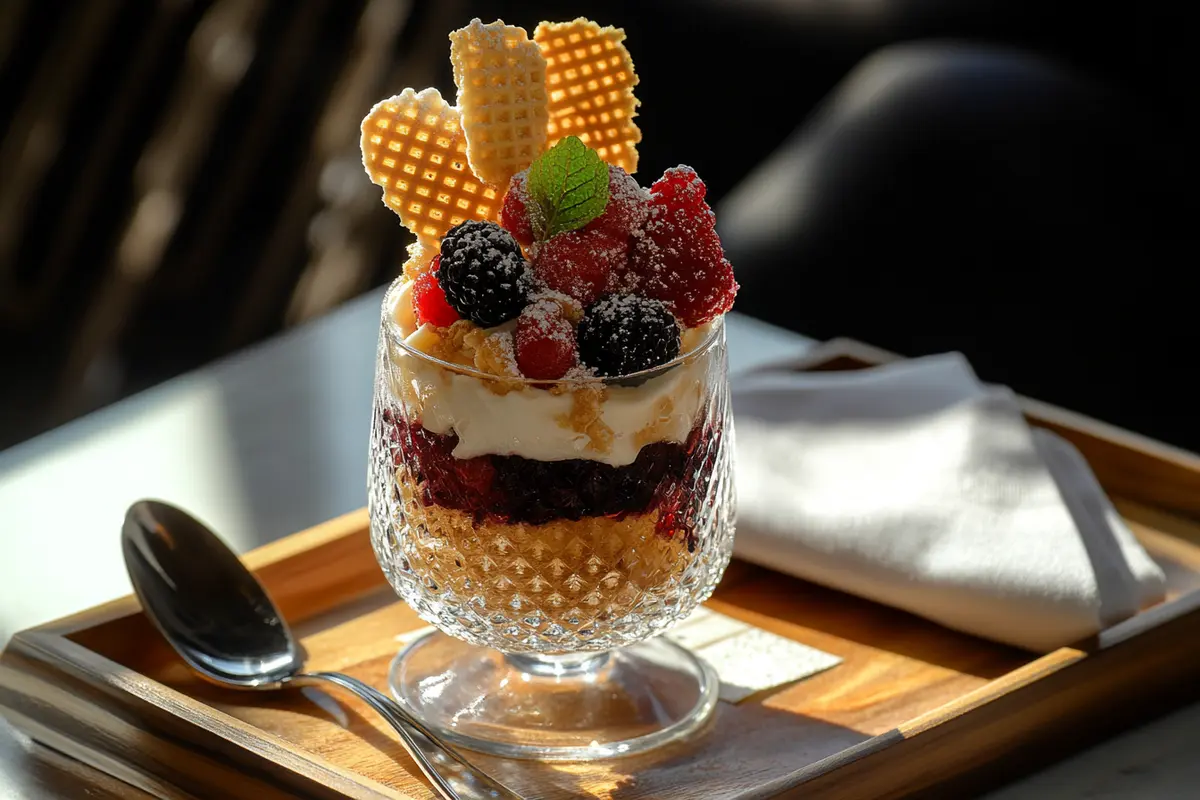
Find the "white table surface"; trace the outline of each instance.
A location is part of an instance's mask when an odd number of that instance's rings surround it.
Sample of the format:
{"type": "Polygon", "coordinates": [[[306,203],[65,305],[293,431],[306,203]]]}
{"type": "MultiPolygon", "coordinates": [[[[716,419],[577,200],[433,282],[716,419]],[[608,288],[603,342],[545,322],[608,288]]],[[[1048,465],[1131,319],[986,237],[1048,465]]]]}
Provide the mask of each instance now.
{"type": "MultiPolygon", "coordinates": [[[[356,299],[323,318],[221,362],[176,379],[0,453],[0,644],[18,630],[130,592],[118,545],[119,528],[127,505],[141,497],[157,497],[182,505],[208,522],[240,552],[365,505],[368,424],[381,289],[356,299]]],[[[1031,798],[1200,798],[1200,759],[1193,744],[1200,736],[1200,703],[1114,739],[988,796],[994,800],[1031,798]]],[[[737,314],[727,317],[731,373],[801,354],[813,345],[810,339],[737,314]]]]}

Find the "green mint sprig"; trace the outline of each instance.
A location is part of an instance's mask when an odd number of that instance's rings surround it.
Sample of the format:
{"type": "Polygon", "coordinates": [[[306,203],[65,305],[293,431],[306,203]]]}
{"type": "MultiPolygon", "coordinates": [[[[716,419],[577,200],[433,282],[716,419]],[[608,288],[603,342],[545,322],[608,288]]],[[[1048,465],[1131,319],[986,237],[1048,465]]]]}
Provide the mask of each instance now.
{"type": "Polygon", "coordinates": [[[536,159],[529,168],[526,183],[527,193],[534,208],[529,209],[529,218],[538,241],[544,241],[560,233],[579,229],[602,214],[609,200],[609,169],[595,151],[589,148],[577,137],[570,136],[563,139],[536,159]]]}

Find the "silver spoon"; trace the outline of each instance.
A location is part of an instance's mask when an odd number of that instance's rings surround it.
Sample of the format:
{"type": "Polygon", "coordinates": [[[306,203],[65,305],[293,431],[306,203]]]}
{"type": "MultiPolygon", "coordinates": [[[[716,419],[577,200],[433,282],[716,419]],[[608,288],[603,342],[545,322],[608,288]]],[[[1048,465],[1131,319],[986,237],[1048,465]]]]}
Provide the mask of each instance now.
{"type": "Polygon", "coordinates": [[[519,797],[474,768],[453,748],[441,741],[421,722],[376,689],[352,676],[331,672],[303,672],[303,661],[292,633],[263,586],[228,547],[203,524],[179,508],[158,501],[142,500],[129,507],[122,531],[122,551],[131,582],[145,612],[178,654],[201,676],[223,686],[240,689],[268,690],[330,683],[355,694],[392,724],[409,754],[446,800],[475,800],[519,797]]]}

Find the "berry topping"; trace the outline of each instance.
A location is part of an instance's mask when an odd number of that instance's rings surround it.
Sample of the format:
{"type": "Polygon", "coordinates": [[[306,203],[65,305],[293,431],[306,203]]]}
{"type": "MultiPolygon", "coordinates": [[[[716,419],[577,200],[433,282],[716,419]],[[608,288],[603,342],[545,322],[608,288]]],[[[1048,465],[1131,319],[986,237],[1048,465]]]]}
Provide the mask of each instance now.
{"type": "Polygon", "coordinates": [[[603,293],[613,270],[624,266],[628,252],[628,238],[614,238],[603,231],[573,231],[561,234],[538,246],[534,264],[535,275],[540,282],[550,289],[567,295],[586,305],[594,301],[603,293]]]}
{"type": "Polygon", "coordinates": [[[533,286],[532,276],[519,245],[510,233],[492,222],[472,220],[460,224],[449,230],[441,242],[441,258],[437,276],[449,304],[458,314],[482,327],[493,327],[516,317],[525,306],[533,286]]]}
{"type": "Polygon", "coordinates": [[[644,224],[649,214],[649,194],[639,186],[635,179],[619,166],[609,164],[609,199],[603,213],[585,227],[584,231],[602,231],[617,238],[626,239],[644,224]]]}
{"type": "Polygon", "coordinates": [[[412,297],[416,321],[418,325],[427,323],[437,327],[446,327],[461,319],[459,315],[449,304],[437,278],[441,255],[434,257],[430,270],[421,274],[414,283],[412,297]]]}
{"type": "Polygon", "coordinates": [[[517,366],[525,377],[537,380],[556,380],[562,378],[577,362],[576,338],[574,328],[564,316],[561,303],[546,299],[537,301],[527,307],[518,319],[514,334],[517,366]]]}
{"type": "Polygon", "coordinates": [[[639,293],[664,301],[687,327],[697,327],[726,312],[732,307],[738,287],[715,230],[715,216],[704,200],[705,186],[690,167],[681,166],[669,170],[651,188],[650,213],[643,230],[635,234],[630,259],[630,268],[636,277],[639,293]]]}
{"type": "Polygon", "coordinates": [[[623,376],[669,362],[679,354],[681,343],[678,323],[664,304],[656,300],[633,295],[614,295],[603,298],[588,308],[578,328],[578,346],[581,360],[603,377],[623,376]]]}
{"type": "Polygon", "coordinates": [[[508,190],[504,198],[500,214],[500,225],[510,232],[517,241],[526,246],[531,245],[535,239],[529,215],[529,200],[526,183],[527,170],[514,175],[510,181],[508,190]]]}

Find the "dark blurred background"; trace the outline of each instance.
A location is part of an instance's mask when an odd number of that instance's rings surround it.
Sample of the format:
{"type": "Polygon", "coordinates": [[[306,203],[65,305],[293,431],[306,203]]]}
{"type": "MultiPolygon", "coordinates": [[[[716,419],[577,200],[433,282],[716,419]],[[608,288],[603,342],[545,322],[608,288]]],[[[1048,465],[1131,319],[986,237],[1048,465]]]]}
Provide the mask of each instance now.
{"type": "Polygon", "coordinates": [[[325,313],[397,274],[409,238],[361,171],[358,124],[374,102],[403,88],[433,85],[452,98],[447,33],[477,16],[526,26],[583,15],[624,28],[639,75],[642,183],[683,160],[706,180],[729,255],[743,286],[737,309],[818,338],[848,335],[909,355],[961,349],[984,378],[1190,448],[1200,449],[1187,376],[1192,368],[1196,237],[1192,214],[1195,70],[1181,2],[1106,4],[1008,0],[671,0],[482,3],[456,0],[0,0],[0,449],[325,313]]]}

